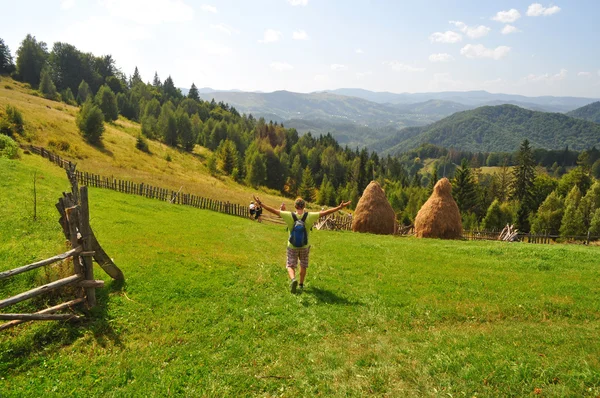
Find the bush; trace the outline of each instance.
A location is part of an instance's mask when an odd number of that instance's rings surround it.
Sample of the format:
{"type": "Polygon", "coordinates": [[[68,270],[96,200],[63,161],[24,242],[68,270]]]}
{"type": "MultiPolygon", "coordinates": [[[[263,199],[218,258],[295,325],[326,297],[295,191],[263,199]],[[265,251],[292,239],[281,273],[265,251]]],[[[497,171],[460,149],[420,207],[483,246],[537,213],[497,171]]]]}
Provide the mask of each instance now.
{"type": "Polygon", "coordinates": [[[136,148],[146,153],[150,153],[148,143],[146,139],[141,135],[139,135],[136,142],[136,148]]]}
{"type": "Polygon", "coordinates": [[[61,151],[68,151],[70,148],[70,143],[64,140],[59,140],[57,141],[53,139],[52,139],[48,141],[48,146],[56,150],[61,151]]]}
{"type": "Polygon", "coordinates": [[[165,159],[167,162],[171,162],[172,160],[171,156],[169,155],[171,154],[167,154],[165,157],[165,159]]]}
{"type": "Polygon", "coordinates": [[[6,157],[4,158],[14,159],[19,157],[19,148],[16,142],[9,136],[0,134],[0,157],[6,157]]]}
{"type": "Polygon", "coordinates": [[[101,137],[104,131],[104,116],[100,108],[95,105],[90,101],[87,101],[83,106],[78,115],[76,122],[79,129],[87,141],[93,144],[97,144],[101,142],[101,137]]]}

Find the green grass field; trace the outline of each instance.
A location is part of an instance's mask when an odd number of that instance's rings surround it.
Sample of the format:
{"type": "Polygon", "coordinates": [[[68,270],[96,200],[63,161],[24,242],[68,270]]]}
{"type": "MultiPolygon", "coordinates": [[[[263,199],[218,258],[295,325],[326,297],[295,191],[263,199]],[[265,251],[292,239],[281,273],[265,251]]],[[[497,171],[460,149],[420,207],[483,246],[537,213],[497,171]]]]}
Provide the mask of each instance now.
{"type": "MultiPolygon", "coordinates": [[[[286,232],[283,228],[219,214],[94,188],[90,189],[91,223],[102,246],[126,275],[125,284],[114,283],[96,266],[96,277],[106,279],[106,287],[97,291],[99,305],[91,312],[89,320],[73,325],[57,322],[25,324],[0,334],[0,397],[127,396],[441,396],[445,397],[478,396],[600,396],[600,259],[598,247],[487,242],[423,240],[341,232],[314,231],[310,237],[313,248],[305,293],[290,295],[284,267],[286,232]]],[[[63,171],[37,156],[25,155],[18,161],[0,160],[0,270],[10,269],[65,250],[54,202],[69,185],[63,171]],[[38,221],[32,222],[32,181],[37,171],[38,221]]],[[[2,299],[34,282],[31,277],[0,284],[2,299]]]]}

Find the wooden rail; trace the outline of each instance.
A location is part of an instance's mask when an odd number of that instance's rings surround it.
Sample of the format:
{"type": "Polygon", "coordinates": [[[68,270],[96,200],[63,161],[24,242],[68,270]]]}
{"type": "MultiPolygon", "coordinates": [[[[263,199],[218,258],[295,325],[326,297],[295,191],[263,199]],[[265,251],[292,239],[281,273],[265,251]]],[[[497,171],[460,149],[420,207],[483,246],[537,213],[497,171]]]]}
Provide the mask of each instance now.
{"type": "Polygon", "coordinates": [[[74,256],[75,254],[80,253],[82,249],[79,246],[66,252],[52,257],[47,259],[43,260],[27,265],[10,270],[2,272],[0,272],[0,280],[31,270],[44,266],[52,264],[56,262],[61,261],[74,256]]]}

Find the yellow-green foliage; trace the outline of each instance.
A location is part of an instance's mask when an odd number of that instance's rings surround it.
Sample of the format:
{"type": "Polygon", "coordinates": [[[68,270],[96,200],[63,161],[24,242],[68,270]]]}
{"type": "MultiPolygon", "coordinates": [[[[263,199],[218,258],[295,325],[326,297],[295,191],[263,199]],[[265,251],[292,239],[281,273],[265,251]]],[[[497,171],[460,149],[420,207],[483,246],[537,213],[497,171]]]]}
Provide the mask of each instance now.
{"type": "MultiPolygon", "coordinates": [[[[27,123],[27,131],[31,144],[45,147],[77,163],[79,170],[91,172],[96,174],[150,184],[161,187],[193,194],[204,197],[238,203],[249,203],[252,195],[256,190],[250,187],[238,184],[232,178],[225,176],[213,176],[208,172],[207,161],[213,153],[206,148],[196,145],[191,154],[167,146],[155,140],[148,140],[149,154],[135,149],[137,138],[141,133],[140,124],[128,120],[121,117],[112,124],[106,124],[102,139],[102,147],[96,147],[87,143],[78,130],[75,121],[79,108],[63,103],[59,103],[35,96],[33,91],[24,84],[2,77],[0,88],[0,109],[5,109],[7,104],[19,109],[27,123]],[[60,148],[48,146],[59,141],[68,143],[60,148]]],[[[290,201],[269,193],[263,193],[264,199],[267,203],[279,203],[283,200],[290,201]]]]}

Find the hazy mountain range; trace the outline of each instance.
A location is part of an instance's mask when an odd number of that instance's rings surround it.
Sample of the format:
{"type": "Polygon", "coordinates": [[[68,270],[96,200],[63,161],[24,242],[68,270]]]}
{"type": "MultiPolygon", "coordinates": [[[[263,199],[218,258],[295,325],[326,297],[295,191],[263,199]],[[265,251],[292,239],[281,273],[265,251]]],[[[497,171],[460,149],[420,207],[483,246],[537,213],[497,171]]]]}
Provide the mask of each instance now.
{"type": "MultiPolygon", "coordinates": [[[[529,111],[566,113],[593,103],[596,99],[576,97],[531,97],[507,94],[496,94],[483,91],[418,93],[414,94],[406,93],[375,92],[367,90],[346,88],[309,93],[298,93],[286,91],[276,91],[271,93],[215,90],[208,88],[199,89],[201,98],[230,104],[240,112],[282,123],[287,127],[296,128],[301,134],[310,131],[315,134],[331,132],[341,145],[358,146],[368,146],[383,151],[382,144],[391,139],[394,144],[387,148],[396,147],[395,151],[412,146],[409,142],[420,141],[412,135],[427,129],[404,129],[408,127],[420,127],[429,126],[455,113],[467,111],[484,106],[514,105],[529,111]],[[408,134],[410,139],[401,145],[397,137],[408,134]]],[[[511,146],[515,142],[505,145],[493,145],[497,150],[511,146]]],[[[458,145],[460,140],[454,142],[451,138],[446,144],[453,142],[458,145]]],[[[594,115],[593,109],[585,113],[594,115]]],[[[181,90],[185,93],[189,90],[181,90]]]]}

